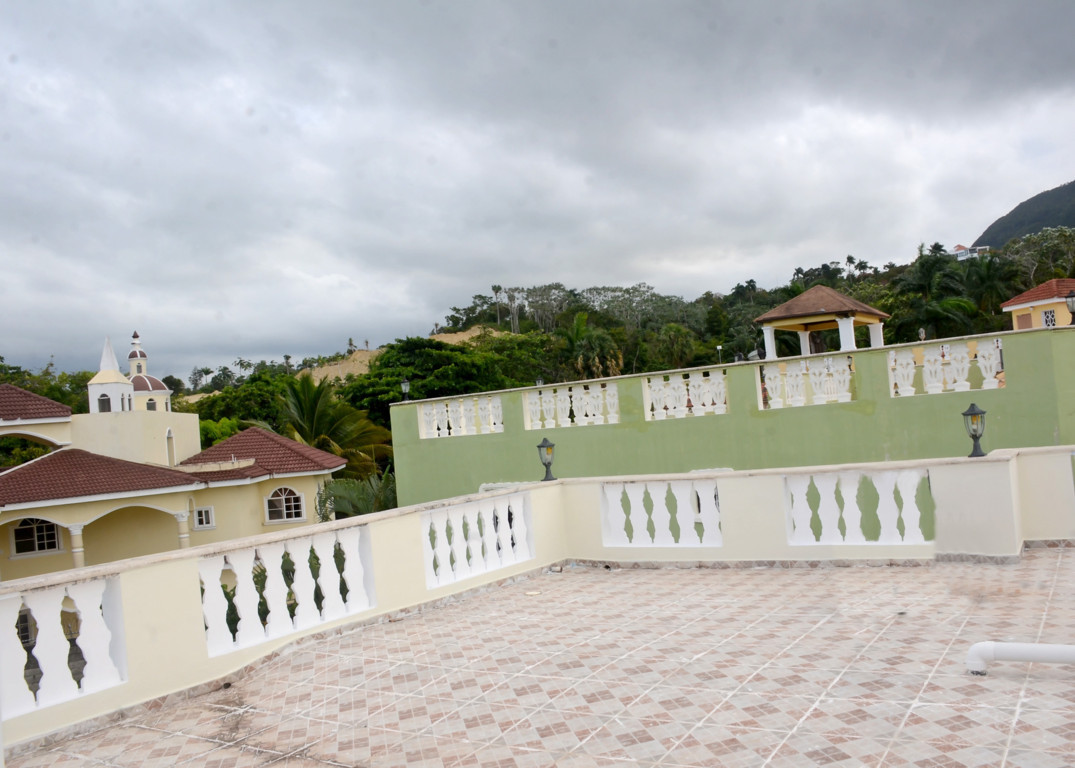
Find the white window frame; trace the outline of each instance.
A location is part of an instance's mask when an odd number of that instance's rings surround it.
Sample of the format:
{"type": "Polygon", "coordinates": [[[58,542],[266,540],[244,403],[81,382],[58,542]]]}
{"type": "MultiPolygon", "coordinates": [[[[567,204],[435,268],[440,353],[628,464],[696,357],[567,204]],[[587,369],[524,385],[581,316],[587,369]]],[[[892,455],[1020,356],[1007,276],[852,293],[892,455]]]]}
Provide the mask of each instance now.
{"type": "Polygon", "coordinates": [[[193,510],[193,530],[210,530],[216,528],[214,506],[210,506],[198,507],[193,510]]]}
{"type": "Polygon", "coordinates": [[[306,521],[307,517],[304,495],[287,486],[281,486],[273,491],[265,500],[265,521],[266,525],[289,524],[306,521]],[[279,500],[283,506],[280,510],[280,517],[274,518],[272,509],[274,500],[279,500]],[[295,509],[288,509],[290,499],[296,499],[298,502],[291,502],[291,506],[297,503],[297,514],[295,509]]]}
{"type": "Polygon", "coordinates": [[[1056,327],[1056,313],[1055,309],[1050,309],[1046,310],[1042,310],[1042,323],[1043,327],[1052,328],[1056,327]]]}
{"type": "Polygon", "coordinates": [[[61,526],[48,520],[37,518],[23,518],[11,526],[10,540],[11,544],[11,559],[52,555],[64,552],[62,535],[60,530],[61,526]],[[34,521],[33,536],[34,550],[22,552],[17,551],[16,531],[24,522],[34,521]],[[55,546],[42,548],[38,546],[39,538],[37,531],[38,524],[53,526],[55,546]]]}

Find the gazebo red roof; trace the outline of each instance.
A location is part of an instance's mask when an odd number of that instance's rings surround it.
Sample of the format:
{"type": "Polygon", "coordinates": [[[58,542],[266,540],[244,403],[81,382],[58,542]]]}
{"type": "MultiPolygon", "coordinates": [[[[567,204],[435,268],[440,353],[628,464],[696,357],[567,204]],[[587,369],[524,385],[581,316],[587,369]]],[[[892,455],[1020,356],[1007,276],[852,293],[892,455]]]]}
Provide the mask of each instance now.
{"type": "Polygon", "coordinates": [[[834,315],[861,314],[887,320],[890,315],[843,294],[827,286],[815,285],[801,294],[755,318],[755,322],[764,323],[779,320],[830,314],[834,315]]]}

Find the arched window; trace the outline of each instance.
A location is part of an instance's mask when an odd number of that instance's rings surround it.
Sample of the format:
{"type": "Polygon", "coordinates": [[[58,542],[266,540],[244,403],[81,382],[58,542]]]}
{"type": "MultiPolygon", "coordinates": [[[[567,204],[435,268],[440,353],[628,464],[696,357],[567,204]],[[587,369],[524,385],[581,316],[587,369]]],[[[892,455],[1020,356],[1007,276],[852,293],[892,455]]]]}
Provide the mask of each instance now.
{"type": "Polygon", "coordinates": [[[21,521],[13,530],[13,550],[16,555],[42,553],[60,550],[60,539],[58,526],[48,521],[35,518],[28,518],[21,521]]]}
{"type": "Polygon", "coordinates": [[[274,491],[267,500],[267,521],[272,522],[299,520],[305,519],[303,508],[302,497],[290,488],[283,487],[274,491]]]}
{"type": "Polygon", "coordinates": [[[175,466],[176,463],[175,458],[175,445],[174,436],[172,430],[169,428],[166,433],[166,452],[168,464],[170,466],[175,466]]]}
{"type": "Polygon", "coordinates": [[[136,373],[138,374],[142,374],[143,372],[143,367],[142,363],[137,363],[136,366],[136,373]]]}
{"type": "Polygon", "coordinates": [[[111,398],[106,394],[101,394],[98,399],[98,412],[105,413],[111,412],[111,398]]]}
{"type": "Polygon", "coordinates": [[[156,401],[152,398],[148,398],[146,405],[147,411],[156,411],[156,401]]]}

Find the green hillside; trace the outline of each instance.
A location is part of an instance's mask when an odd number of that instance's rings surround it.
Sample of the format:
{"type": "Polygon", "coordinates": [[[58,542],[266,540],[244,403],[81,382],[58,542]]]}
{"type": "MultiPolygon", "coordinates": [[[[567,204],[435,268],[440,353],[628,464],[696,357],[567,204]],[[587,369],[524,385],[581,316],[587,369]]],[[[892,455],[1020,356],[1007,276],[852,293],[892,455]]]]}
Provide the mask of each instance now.
{"type": "Polygon", "coordinates": [[[1001,248],[1013,239],[1036,233],[1047,227],[1064,227],[1075,228],[1075,181],[1036,195],[1019,204],[1012,211],[998,219],[985,230],[974,243],[974,247],[985,245],[995,248],[1001,248]]]}

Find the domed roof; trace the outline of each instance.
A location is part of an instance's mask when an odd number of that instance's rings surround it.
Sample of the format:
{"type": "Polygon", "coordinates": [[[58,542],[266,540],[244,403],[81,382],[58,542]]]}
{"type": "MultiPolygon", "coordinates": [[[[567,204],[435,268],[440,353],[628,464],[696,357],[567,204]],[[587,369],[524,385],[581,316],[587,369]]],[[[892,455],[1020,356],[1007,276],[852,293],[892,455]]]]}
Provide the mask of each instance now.
{"type": "Polygon", "coordinates": [[[169,388],[159,379],[155,377],[143,374],[138,374],[131,377],[130,380],[133,385],[135,392],[170,392],[169,388]]]}
{"type": "Polygon", "coordinates": [[[147,356],[145,352],[140,349],[132,349],[129,354],[128,357],[129,360],[137,358],[145,359],[147,356]]]}

